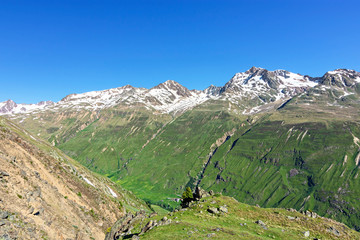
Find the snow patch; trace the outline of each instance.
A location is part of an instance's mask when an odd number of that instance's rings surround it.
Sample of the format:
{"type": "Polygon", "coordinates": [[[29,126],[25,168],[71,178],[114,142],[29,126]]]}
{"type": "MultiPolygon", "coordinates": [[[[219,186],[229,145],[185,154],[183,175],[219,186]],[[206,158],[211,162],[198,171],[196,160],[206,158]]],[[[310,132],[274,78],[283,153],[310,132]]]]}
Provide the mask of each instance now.
{"type": "Polygon", "coordinates": [[[109,186],[107,186],[108,190],[109,190],[111,195],[115,198],[119,197],[118,196],[109,186]]]}
{"type": "Polygon", "coordinates": [[[347,162],[348,156],[346,155],[345,154],[343,162],[343,167],[347,162]]]}
{"type": "Polygon", "coordinates": [[[86,178],[87,177],[82,176],[82,178],[83,178],[85,182],[94,187],[96,186],[91,182],[91,181],[86,178]]]}
{"type": "Polygon", "coordinates": [[[355,159],[355,163],[357,167],[358,166],[360,161],[360,152],[359,152],[356,157],[355,159]]]}
{"type": "Polygon", "coordinates": [[[333,164],[331,164],[329,168],[328,168],[326,172],[328,172],[333,166],[333,164]]]}
{"type": "Polygon", "coordinates": [[[300,142],[303,140],[306,135],[308,131],[309,130],[306,130],[301,139],[300,142]]]}

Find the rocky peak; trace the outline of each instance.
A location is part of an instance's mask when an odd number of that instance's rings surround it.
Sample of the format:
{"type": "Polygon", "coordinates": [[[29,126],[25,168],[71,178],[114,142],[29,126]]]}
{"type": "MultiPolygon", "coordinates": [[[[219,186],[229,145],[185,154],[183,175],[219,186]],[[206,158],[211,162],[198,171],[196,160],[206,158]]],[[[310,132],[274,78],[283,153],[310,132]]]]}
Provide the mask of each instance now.
{"type": "Polygon", "coordinates": [[[356,83],[360,82],[360,73],[355,71],[356,70],[342,69],[335,69],[337,70],[327,72],[324,75],[320,80],[320,84],[328,86],[335,86],[340,88],[349,87],[353,87],[356,83]]]}
{"type": "Polygon", "coordinates": [[[2,105],[0,105],[0,113],[7,113],[12,111],[17,105],[15,102],[9,99],[10,100],[6,100],[8,101],[2,103],[2,105]]]}
{"type": "Polygon", "coordinates": [[[134,87],[128,84],[122,87],[119,88],[121,89],[125,89],[129,90],[136,89],[134,87]]]}
{"type": "Polygon", "coordinates": [[[278,76],[279,75],[287,76],[286,75],[286,71],[281,70],[273,71],[269,71],[265,69],[261,68],[252,67],[252,68],[246,71],[247,72],[239,73],[235,74],[231,80],[225,85],[225,89],[232,89],[239,90],[243,88],[240,86],[244,86],[247,85],[253,87],[260,85],[264,85],[264,83],[270,87],[271,88],[276,89],[279,87],[280,83],[278,76]]]}
{"type": "Polygon", "coordinates": [[[218,96],[219,95],[222,93],[223,89],[222,87],[217,87],[213,85],[210,85],[209,87],[204,90],[204,93],[208,95],[214,96],[218,96]]]}
{"type": "Polygon", "coordinates": [[[70,101],[72,97],[78,95],[74,93],[72,94],[70,94],[61,99],[60,102],[65,102],[70,101]]]}
{"type": "Polygon", "coordinates": [[[267,71],[266,69],[258,67],[252,66],[254,67],[252,67],[244,73],[249,74],[258,74],[264,72],[262,71],[267,71]]]}
{"type": "Polygon", "coordinates": [[[177,95],[183,97],[188,97],[192,96],[192,95],[189,89],[188,89],[177,82],[173,80],[168,80],[156,86],[151,89],[150,88],[150,92],[152,89],[157,89],[169,91],[176,94],[177,95]]]}

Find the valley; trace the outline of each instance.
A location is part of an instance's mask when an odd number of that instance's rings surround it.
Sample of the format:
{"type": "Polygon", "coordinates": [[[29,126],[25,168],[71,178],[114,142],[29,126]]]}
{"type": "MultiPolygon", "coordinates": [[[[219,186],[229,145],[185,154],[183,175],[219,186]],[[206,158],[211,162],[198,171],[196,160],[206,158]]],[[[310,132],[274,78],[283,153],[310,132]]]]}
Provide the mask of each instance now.
{"type": "Polygon", "coordinates": [[[0,113],[26,129],[37,138],[41,139],[58,148],[90,170],[108,178],[150,204],[171,210],[180,204],[173,200],[179,198],[186,187],[199,187],[233,197],[241,202],[268,208],[291,208],[315,211],[320,215],[338,220],[359,231],[360,227],[359,149],[360,127],[359,116],[360,73],[350,70],[340,69],[326,73],[321,77],[310,77],[281,70],[271,71],[254,67],[243,73],[237,73],[222,87],[211,86],[204,90],[189,90],[174,81],[168,81],[150,89],[136,88],[129,86],[95,92],[69,95],[57,103],[46,102],[32,105],[16,104],[11,101],[0,103],[0,113]]]}

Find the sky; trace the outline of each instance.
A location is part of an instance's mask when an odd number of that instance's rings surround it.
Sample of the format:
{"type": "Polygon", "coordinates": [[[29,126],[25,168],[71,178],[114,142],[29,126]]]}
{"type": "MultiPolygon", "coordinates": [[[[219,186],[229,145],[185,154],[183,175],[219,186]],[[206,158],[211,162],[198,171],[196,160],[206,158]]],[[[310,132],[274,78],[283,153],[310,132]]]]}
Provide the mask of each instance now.
{"type": "Polygon", "coordinates": [[[346,68],[360,71],[360,1],[356,0],[217,0],[127,0],[83,0],[20,1],[16,0],[2,0],[0,4],[0,102],[11,99],[18,103],[34,103],[44,100],[58,101],[69,94],[120,87],[129,84],[136,87],[150,88],[169,79],[174,80],[190,89],[204,89],[210,85],[223,86],[235,73],[245,71],[253,66],[265,68],[269,70],[283,69],[300,74],[314,76],[322,76],[325,72],[339,68],[346,68]]]}

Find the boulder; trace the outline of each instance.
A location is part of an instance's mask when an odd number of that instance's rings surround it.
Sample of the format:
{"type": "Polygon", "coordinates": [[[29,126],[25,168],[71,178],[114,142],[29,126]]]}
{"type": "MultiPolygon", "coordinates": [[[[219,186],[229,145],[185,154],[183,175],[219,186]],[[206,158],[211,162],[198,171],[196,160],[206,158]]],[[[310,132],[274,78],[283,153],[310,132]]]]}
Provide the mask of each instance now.
{"type": "Polygon", "coordinates": [[[295,176],[299,174],[299,171],[296,169],[291,169],[289,173],[289,177],[291,177],[295,176]]]}
{"type": "Polygon", "coordinates": [[[209,213],[218,214],[220,213],[218,209],[214,207],[209,207],[207,210],[209,213]]]}
{"type": "Polygon", "coordinates": [[[10,175],[8,173],[4,171],[0,171],[0,178],[4,177],[8,177],[10,175]]]}
{"type": "Polygon", "coordinates": [[[317,213],[307,210],[304,212],[300,212],[310,218],[317,218],[318,217],[317,213]]]}
{"type": "Polygon", "coordinates": [[[337,236],[340,236],[341,235],[339,231],[336,229],[332,227],[330,227],[326,230],[329,232],[337,236]]]}
{"type": "Polygon", "coordinates": [[[221,206],[220,205],[219,210],[224,213],[228,213],[228,210],[226,206],[221,206]]]}
{"type": "Polygon", "coordinates": [[[7,219],[9,216],[9,212],[5,211],[1,212],[0,213],[0,219],[7,219]]]}
{"type": "Polygon", "coordinates": [[[265,223],[261,220],[258,220],[254,222],[259,225],[264,229],[267,230],[268,229],[265,223]]]}

